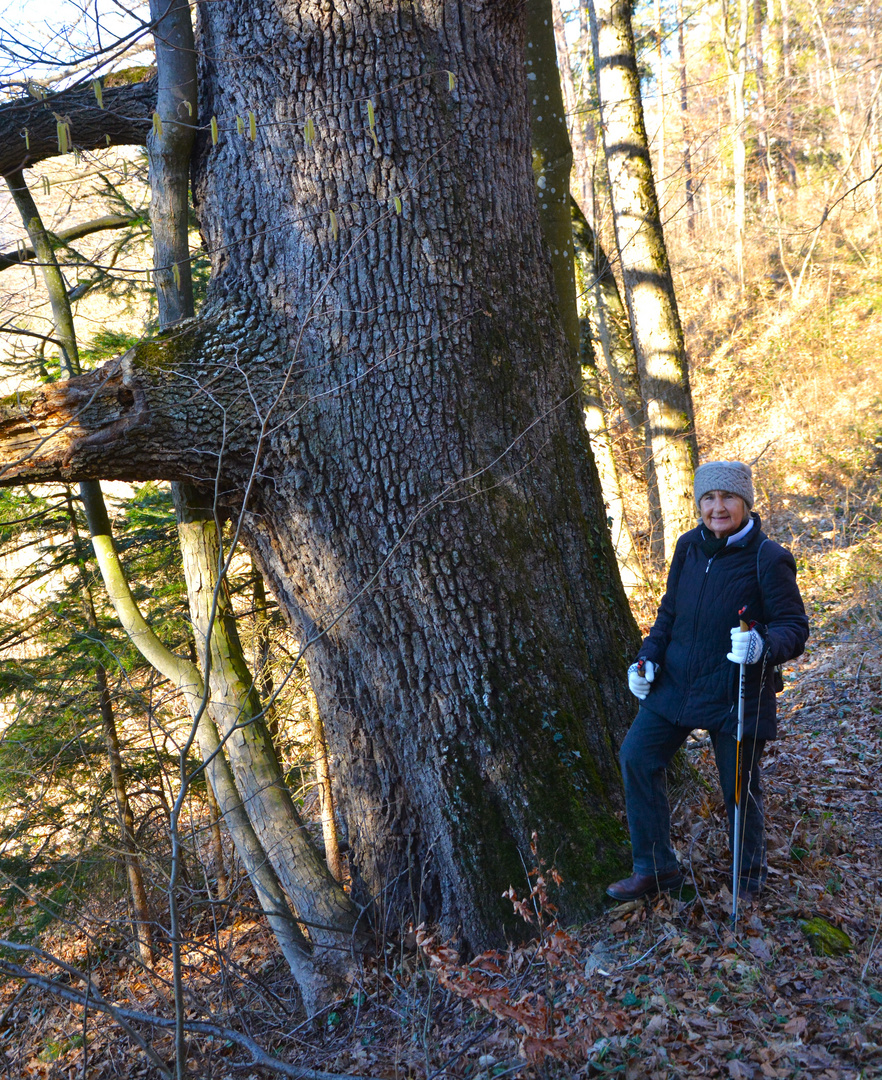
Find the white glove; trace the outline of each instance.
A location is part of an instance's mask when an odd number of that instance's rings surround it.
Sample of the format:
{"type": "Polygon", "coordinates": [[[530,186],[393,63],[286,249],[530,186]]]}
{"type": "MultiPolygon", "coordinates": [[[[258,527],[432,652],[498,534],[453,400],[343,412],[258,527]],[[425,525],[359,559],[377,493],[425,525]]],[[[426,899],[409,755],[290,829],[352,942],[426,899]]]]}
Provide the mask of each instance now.
{"type": "Polygon", "coordinates": [[[628,679],[630,692],[640,700],[644,700],[648,695],[651,688],[650,684],[654,681],[655,673],[655,665],[647,659],[644,663],[644,670],[642,676],[639,672],[637,661],[628,668],[628,679]]]}
{"type": "Polygon", "coordinates": [[[751,629],[743,632],[738,626],[731,629],[732,651],[727,655],[727,659],[737,664],[752,664],[758,662],[761,658],[764,645],[763,639],[756,629],[751,629]]]}

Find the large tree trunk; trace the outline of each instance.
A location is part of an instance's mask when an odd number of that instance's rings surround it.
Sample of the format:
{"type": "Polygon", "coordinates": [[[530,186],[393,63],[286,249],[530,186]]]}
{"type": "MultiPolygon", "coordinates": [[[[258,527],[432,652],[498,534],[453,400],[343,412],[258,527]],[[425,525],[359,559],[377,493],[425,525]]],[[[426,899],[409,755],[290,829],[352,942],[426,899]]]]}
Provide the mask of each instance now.
{"type": "MultiPolygon", "coordinates": [[[[173,483],[172,487],[190,611],[208,693],[207,710],[220,732],[250,822],[262,848],[307,930],[313,947],[311,962],[324,974],[303,991],[307,1006],[343,989],[349,969],[348,955],[363,934],[357,908],[324,866],[302,823],[284,781],[255,684],[248,670],[227,591],[213,491],[204,494],[191,484],[173,483]]],[[[195,315],[188,243],[188,181],[197,107],[194,40],[189,8],[184,0],[151,0],[151,13],[157,24],[155,36],[157,63],[157,113],[166,119],[148,137],[154,246],[154,272],[160,325],[164,330],[195,315]]],[[[170,886],[170,908],[175,916],[175,900],[170,886]]]]}
{"type": "Polygon", "coordinates": [[[499,0],[388,10],[366,0],[281,7],[264,1],[199,7],[202,114],[217,117],[220,141],[201,135],[194,166],[198,210],[214,273],[203,316],[154,343],[145,343],[95,374],[7,406],[1,428],[6,483],[51,476],[153,476],[209,483],[232,513],[244,513],[245,535],[289,619],[311,648],[310,662],[350,841],[354,886],[360,898],[380,900],[391,918],[412,917],[411,897],[476,947],[501,939],[502,889],[521,880],[533,828],[565,876],[560,909],[567,920],[587,912],[624,858],[615,749],[632,713],[624,675],[637,635],[620,585],[579,408],[577,370],[553,313],[553,280],[541,243],[532,175],[521,10],[499,0]],[[254,110],[254,140],[235,126],[254,110]]]}
{"type": "Polygon", "coordinates": [[[694,522],[695,513],[691,485],[697,454],[685,347],[663,235],[644,122],[628,0],[594,0],[589,4],[597,81],[615,231],[646,411],[648,447],[656,473],[663,521],[665,558],[670,560],[678,536],[694,522]]]}

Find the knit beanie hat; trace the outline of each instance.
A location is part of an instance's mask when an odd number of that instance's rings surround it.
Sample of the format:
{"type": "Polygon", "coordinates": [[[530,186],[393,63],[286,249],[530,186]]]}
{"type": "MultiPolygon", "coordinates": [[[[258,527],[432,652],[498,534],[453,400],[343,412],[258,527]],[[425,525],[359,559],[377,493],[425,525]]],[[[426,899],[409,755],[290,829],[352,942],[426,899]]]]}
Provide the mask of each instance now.
{"type": "Polygon", "coordinates": [[[754,497],[751,470],[749,466],[739,461],[719,461],[702,464],[696,471],[694,477],[694,496],[696,504],[700,508],[700,499],[706,492],[718,490],[730,492],[741,496],[745,501],[749,509],[753,507],[754,497]]]}

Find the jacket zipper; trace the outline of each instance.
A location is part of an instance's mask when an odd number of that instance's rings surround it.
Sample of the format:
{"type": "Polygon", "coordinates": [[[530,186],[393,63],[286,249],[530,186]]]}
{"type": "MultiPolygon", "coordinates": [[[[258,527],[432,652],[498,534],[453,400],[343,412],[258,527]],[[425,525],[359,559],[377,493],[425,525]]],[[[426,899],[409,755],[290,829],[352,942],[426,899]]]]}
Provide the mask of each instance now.
{"type": "MultiPolygon", "coordinates": [[[[700,605],[711,565],[716,557],[716,553],[708,559],[695,607],[695,611],[693,625],[692,642],[687,667],[687,685],[691,685],[691,671],[697,636],[697,629],[700,605]]],[[[684,712],[686,704],[686,698],[685,695],[676,721],[678,724],[684,712]]]]}

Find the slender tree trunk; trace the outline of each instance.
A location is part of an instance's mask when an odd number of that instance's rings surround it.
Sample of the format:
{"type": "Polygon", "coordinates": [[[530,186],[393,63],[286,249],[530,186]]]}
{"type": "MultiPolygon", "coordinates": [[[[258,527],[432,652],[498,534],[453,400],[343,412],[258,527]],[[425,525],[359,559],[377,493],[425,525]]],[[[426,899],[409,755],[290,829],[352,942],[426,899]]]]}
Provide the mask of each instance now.
{"type": "Polygon", "coordinates": [[[737,0],[738,8],[737,22],[733,17],[733,0],[721,0],[721,26],[723,45],[728,70],[733,167],[733,221],[736,270],[740,287],[743,291],[745,283],[746,182],[746,109],[745,92],[749,14],[748,0],[737,0]]]}
{"type": "Polygon", "coordinates": [[[604,498],[621,577],[626,590],[634,588],[641,582],[632,537],[625,520],[619,482],[603,410],[590,329],[584,334],[578,311],[573,244],[574,240],[569,183],[572,154],[563,115],[564,109],[553,24],[551,0],[528,0],[527,47],[528,72],[535,75],[532,103],[533,156],[543,234],[550,249],[562,320],[569,346],[581,360],[585,417],[604,498]]]}
{"type": "MultiPolygon", "coordinates": [[[[154,959],[154,948],[152,919],[136,837],[134,816],[129,798],[118,732],[108,685],[106,668],[99,661],[95,669],[96,685],[116,807],[133,911],[133,934],[140,959],[147,965],[154,959]]],[[[97,616],[86,567],[86,558],[81,541],[70,489],[65,488],[68,514],[75,543],[82,585],[82,601],[86,622],[93,636],[99,635],[97,616]]]]}
{"type": "MultiPolygon", "coordinates": [[[[152,919],[135,837],[134,819],[128,797],[118,735],[104,666],[97,662],[95,674],[103,729],[116,804],[132,904],[134,937],[139,955],[143,962],[150,963],[153,957],[152,919]]],[[[75,329],[66,287],[50,240],[21,171],[6,178],[8,187],[30,238],[33,251],[41,266],[42,277],[49,296],[54,326],[54,334],[60,350],[60,374],[67,379],[79,373],[79,359],[75,329]]],[[[92,632],[98,634],[97,618],[85,567],[85,556],[82,551],[70,491],[66,488],[70,524],[73,532],[82,584],[82,598],[86,622],[92,632]]],[[[85,486],[100,491],[100,484],[88,480],[85,486]]]]}
{"type": "Polygon", "coordinates": [[[255,624],[255,640],[253,666],[256,686],[261,700],[265,703],[264,708],[266,726],[271,738],[275,742],[279,735],[279,721],[274,699],[274,685],[270,659],[270,647],[271,625],[267,607],[267,597],[263,578],[261,572],[252,559],[253,583],[253,600],[255,624]]]}
{"type": "Polygon", "coordinates": [[[618,470],[604,408],[591,339],[590,323],[587,315],[583,320],[583,378],[582,391],[585,422],[598,471],[607,511],[607,519],[616,553],[622,583],[627,593],[645,585],[646,579],[626,516],[618,470]]]}
{"type": "Polygon", "coordinates": [[[827,85],[831,94],[834,112],[842,141],[842,157],[845,164],[845,174],[846,180],[853,176],[852,167],[854,156],[851,134],[846,120],[839,89],[839,76],[834,59],[829,35],[816,0],[809,0],[810,9],[822,41],[827,70],[827,85]]]}
{"type": "Polygon", "coordinates": [[[344,957],[351,948],[358,947],[367,927],[358,928],[359,911],[328,871],[308,835],[287,788],[264,719],[261,704],[244,659],[221,567],[220,543],[213,501],[188,484],[176,484],[173,492],[177,511],[184,569],[198,653],[205,658],[203,666],[210,691],[211,712],[224,741],[233,772],[252,825],[315,948],[316,961],[334,967],[335,953],[344,957]]]}
{"type": "Polygon", "coordinates": [[[573,154],[567,127],[555,38],[552,2],[548,0],[527,0],[527,31],[526,62],[531,108],[532,142],[532,159],[539,203],[542,234],[550,255],[560,319],[573,360],[579,356],[580,335],[576,296],[572,228],[569,208],[570,192],[570,175],[573,164],[573,154]]]}
{"type": "Polygon", "coordinates": [[[677,537],[693,523],[695,514],[691,486],[697,454],[685,347],[663,235],[644,125],[629,8],[625,0],[596,0],[590,6],[598,88],[616,236],[647,418],[647,443],[657,476],[663,522],[665,559],[671,560],[677,537]]]}
{"type": "Polygon", "coordinates": [[[183,694],[192,717],[202,761],[219,806],[259,902],[300,990],[305,1009],[310,1016],[340,992],[341,976],[316,966],[312,958],[310,945],[293,919],[284,894],[250,821],[237,789],[215,725],[206,712],[207,697],[198,668],[190,661],[179,658],[165,648],[143,618],[132,596],[115,547],[104,502],[87,491],[83,500],[95,553],[110,600],[125,631],[144,657],[183,694]]]}
{"type": "Polygon", "coordinates": [[[771,167],[769,151],[769,141],[767,123],[767,114],[764,35],[764,0],[754,0],[753,10],[754,20],[754,38],[756,93],[756,127],[760,174],[758,185],[759,197],[764,200],[769,197],[767,177],[771,167]]]}
{"type": "Polygon", "coordinates": [[[661,0],[655,0],[655,27],[656,57],[658,66],[657,83],[658,117],[657,142],[657,152],[660,202],[663,206],[666,202],[665,189],[667,181],[665,146],[665,101],[664,78],[663,35],[661,0]]]}
{"type": "MultiPolygon", "coordinates": [[[[571,200],[572,222],[577,262],[582,264],[580,306],[584,305],[594,345],[599,347],[620,406],[630,427],[643,443],[643,467],[654,534],[662,538],[662,520],[657,477],[648,442],[636,360],[628,319],[610,263],[580,207],[594,205],[593,155],[575,109],[576,97],[559,0],[552,0],[555,37],[561,84],[567,109],[577,118],[570,127],[574,142],[574,173],[583,203],[571,200]],[[585,264],[586,252],[593,265],[592,273],[585,264]]],[[[602,427],[590,401],[586,408],[586,422],[593,447],[601,437],[607,440],[606,448],[594,452],[609,514],[619,568],[625,588],[631,590],[638,578],[643,579],[643,568],[638,568],[632,535],[625,519],[618,476],[605,422],[602,427]]],[[[591,387],[596,381],[596,376],[589,373],[583,385],[591,387]]],[[[586,376],[583,345],[583,381],[586,376]]],[[[588,396],[594,400],[593,389],[588,396]]]]}
{"type": "Polygon", "coordinates": [[[619,405],[632,432],[643,441],[645,437],[645,419],[635,352],[629,322],[609,260],[577,202],[571,198],[570,207],[577,264],[581,270],[582,287],[581,297],[590,327],[592,341],[598,346],[619,405]]]}
{"type": "Polygon", "coordinates": [[[206,782],[206,799],[210,820],[210,846],[213,871],[216,883],[217,900],[226,900],[229,894],[229,881],[226,868],[226,864],[222,833],[220,825],[222,815],[211,782],[206,782]]]}
{"type": "Polygon", "coordinates": [[[684,192],[687,214],[687,223],[690,236],[694,235],[696,222],[696,211],[692,164],[692,152],[691,148],[692,132],[688,108],[688,84],[685,39],[685,19],[683,0],[677,0],[679,77],[679,99],[682,124],[684,192]]]}
{"type": "Polygon", "coordinates": [[[628,420],[643,440],[642,409],[632,343],[616,282],[607,264],[605,274],[597,269],[598,255],[605,259],[585,218],[575,201],[571,199],[571,206],[581,313],[580,318],[582,338],[583,409],[608,513],[608,519],[623,585],[628,592],[645,585],[646,579],[627,519],[618,470],[596,368],[596,346],[600,347],[620,404],[628,420]]]}
{"type": "Polygon", "coordinates": [[[589,114],[577,94],[570,63],[565,24],[558,0],[552,0],[552,13],[559,75],[566,112],[573,159],[572,177],[579,205],[592,207],[594,199],[594,151],[593,140],[588,137],[590,122],[589,114]]]}
{"type": "Polygon", "coordinates": [[[310,684],[308,692],[308,707],[313,746],[315,779],[320,801],[320,811],[326,863],[332,876],[339,882],[344,881],[345,873],[337,831],[329,758],[323,725],[316,696],[310,684]]]}
{"type": "Polygon", "coordinates": [[[790,33],[791,29],[789,0],[781,0],[780,43],[783,79],[783,107],[785,122],[785,135],[782,148],[791,186],[795,191],[797,185],[797,176],[794,149],[794,141],[792,97],[794,87],[790,41],[790,33]]]}
{"type": "Polygon", "coordinates": [[[190,10],[185,0],[150,0],[150,14],[156,25],[154,36],[157,70],[156,114],[160,119],[147,138],[154,251],[154,278],[161,327],[167,328],[193,315],[193,291],[188,239],[189,217],[189,183],[191,152],[197,126],[196,53],[190,10]]]}

